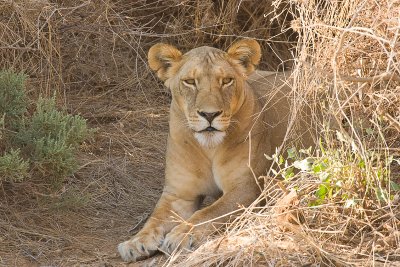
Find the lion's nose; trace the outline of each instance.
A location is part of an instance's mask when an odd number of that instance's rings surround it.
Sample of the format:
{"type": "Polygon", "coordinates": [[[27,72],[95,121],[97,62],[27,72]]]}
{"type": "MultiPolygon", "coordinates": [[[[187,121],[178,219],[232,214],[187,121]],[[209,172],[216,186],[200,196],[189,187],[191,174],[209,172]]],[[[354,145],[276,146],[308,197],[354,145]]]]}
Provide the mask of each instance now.
{"type": "Polygon", "coordinates": [[[221,114],[222,114],[222,111],[212,112],[205,112],[197,111],[198,114],[206,119],[207,119],[207,120],[211,125],[211,123],[215,118],[221,114]]]}

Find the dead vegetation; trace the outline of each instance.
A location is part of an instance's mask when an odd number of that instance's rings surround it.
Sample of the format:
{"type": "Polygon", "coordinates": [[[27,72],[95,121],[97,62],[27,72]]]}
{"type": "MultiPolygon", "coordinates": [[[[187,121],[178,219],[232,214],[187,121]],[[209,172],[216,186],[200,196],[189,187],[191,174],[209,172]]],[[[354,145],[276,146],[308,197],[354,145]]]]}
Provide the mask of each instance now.
{"type": "Polygon", "coordinates": [[[299,103],[305,98],[310,106],[319,105],[324,109],[325,124],[320,127],[321,145],[316,157],[302,151],[303,156],[291,156],[292,150],[287,156],[297,161],[293,164],[277,156],[274,171],[269,172],[270,176],[282,175],[285,179],[276,186],[268,185],[260,198],[267,200],[267,206],[251,208],[229,225],[221,237],[211,239],[192,254],[175,256],[170,259],[170,265],[187,266],[336,266],[398,266],[400,261],[399,240],[400,217],[399,198],[399,137],[400,108],[399,21],[400,4],[396,1],[379,1],[358,0],[354,1],[293,1],[296,7],[291,24],[299,36],[293,76],[295,80],[293,87],[299,103]],[[327,118],[332,118],[338,128],[328,128],[327,118]],[[300,169],[300,173],[294,174],[292,168],[300,169]]]}
{"type": "MultiPolygon", "coordinates": [[[[400,5],[396,0],[292,1],[196,1],[155,0],[121,1],[7,1],[0,1],[0,67],[23,72],[30,76],[29,86],[32,100],[40,94],[51,96],[57,91],[59,101],[72,113],[79,113],[99,130],[93,140],[82,145],[81,168],[77,174],[67,179],[61,190],[50,194],[40,191],[45,185],[25,183],[2,184],[0,194],[0,266],[73,265],[119,265],[120,261],[116,254],[116,245],[140,227],[153,207],[162,187],[168,112],[169,94],[156,80],[147,67],[146,52],[151,45],[159,41],[171,43],[184,50],[203,45],[211,45],[224,49],[238,37],[253,37],[261,42],[264,54],[260,68],[270,70],[294,69],[294,90],[300,99],[305,98],[311,103],[324,103],[326,114],[333,117],[339,127],[339,135],[324,126],[321,134],[325,151],[316,156],[302,155],[318,162],[319,158],[341,163],[340,168],[335,165],[326,172],[347,187],[335,188],[316,206],[322,183],[319,172],[304,170],[280,184],[271,183],[272,170],[266,178],[266,188],[259,200],[267,199],[267,205],[251,207],[229,225],[220,236],[211,239],[192,254],[173,255],[165,265],[192,266],[224,265],[229,266],[395,266],[400,261],[399,208],[399,192],[391,183],[399,184],[400,111],[399,20],[400,5]]],[[[273,168],[282,175],[289,168],[277,165],[273,168]]]]}

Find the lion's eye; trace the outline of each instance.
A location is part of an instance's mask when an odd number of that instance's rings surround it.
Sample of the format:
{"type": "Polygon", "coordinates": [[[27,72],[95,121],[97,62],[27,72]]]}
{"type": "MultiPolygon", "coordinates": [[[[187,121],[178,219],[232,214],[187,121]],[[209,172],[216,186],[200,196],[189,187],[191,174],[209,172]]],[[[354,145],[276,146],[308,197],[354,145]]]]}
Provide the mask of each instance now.
{"type": "Polygon", "coordinates": [[[186,85],[195,85],[195,80],[193,79],[185,79],[187,80],[183,80],[183,83],[186,85]]]}
{"type": "Polygon", "coordinates": [[[225,85],[229,85],[233,82],[233,78],[225,78],[223,79],[222,80],[222,84],[225,85]]]}

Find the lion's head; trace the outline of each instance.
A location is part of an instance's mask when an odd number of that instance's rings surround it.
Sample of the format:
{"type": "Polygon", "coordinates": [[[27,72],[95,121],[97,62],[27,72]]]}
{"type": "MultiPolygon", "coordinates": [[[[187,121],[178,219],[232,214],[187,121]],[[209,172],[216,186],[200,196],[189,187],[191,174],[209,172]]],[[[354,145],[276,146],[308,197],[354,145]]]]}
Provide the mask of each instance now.
{"type": "Polygon", "coordinates": [[[260,46],[255,40],[241,40],[232,45],[227,52],[211,47],[200,47],[183,54],[174,46],[160,43],[155,45],[149,50],[148,57],[150,67],[172,92],[173,101],[178,105],[180,110],[185,116],[187,124],[200,144],[206,147],[215,147],[223,141],[230,126],[234,123],[234,115],[240,108],[245,98],[245,81],[248,75],[253,72],[261,57],[260,46]]]}

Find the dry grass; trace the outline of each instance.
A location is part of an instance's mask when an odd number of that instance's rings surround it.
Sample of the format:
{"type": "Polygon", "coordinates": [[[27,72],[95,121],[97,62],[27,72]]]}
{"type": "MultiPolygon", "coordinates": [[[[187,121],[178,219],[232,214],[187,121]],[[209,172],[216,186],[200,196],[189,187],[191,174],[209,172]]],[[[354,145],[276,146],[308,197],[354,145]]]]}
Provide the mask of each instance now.
{"type": "Polygon", "coordinates": [[[309,103],[324,103],[324,114],[334,119],[345,139],[340,141],[328,131],[321,133],[328,151],[338,151],[336,157],[324,154],[344,164],[351,164],[360,159],[365,163],[365,172],[359,173],[359,167],[333,174],[347,176],[356,185],[358,176],[371,182],[367,191],[352,188],[359,204],[346,208],[340,195],[316,207],[309,207],[321,182],[317,176],[307,172],[298,174],[289,182],[277,184],[266,178],[267,186],[260,200],[267,198],[266,206],[249,208],[229,225],[219,237],[212,238],[192,254],[173,255],[166,264],[182,266],[216,265],[237,266],[358,266],[395,266],[400,260],[399,210],[398,195],[391,199],[376,200],[377,189],[389,189],[389,182],[378,177],[378,170],[390,170],[387,176],[399,184],[400,166],[395,162],[384,165],[388,157],[400,158],[400,127],[399,4],[396,0],[292,1],[177,1],[173,0],[133,1],[62,1],[0,1],[0,67],[25,72],[31,77],[29,87],[33,100],[38,94],[51,95],[55,91],[70,113],[81,113],[98,132],[92,140],[82,145],[82,168],[76,175],[68,179],[60,192],[45,194],[40,189],[47,186],[27,183],[3,184],[0,193],[0,266],[62,265],[120,265],[115,246],[140,228],[146,216],[152,209],[162,188],[169,96],[147,67],[146,52],[151,45],[160,41],[174,44],[184,50],[201,45],[211,45],[225,49],[237,37],[254,37],[262,43],[264,53],[261,69],[278,70],[292,67],[294,71],[294,89],[300,99],[307,99],[309,103]]]}
{"type": "MultiPolygon", "coordinates": [[[[353,1],[292,1],[296,6],[292,27],[299,35],[293,75],[294,79],[293,89],[298,99],[295,103],[306,103],[312,108],[323,109],[324,124],[320,125],[321,149],[317,155],[309,158],[315,163],[323,162],[327,169],[323,171],[313,169],[301,172],[289,179],[278,184],[268,185],[259,200],[266,199],[267,205],[261,208],[253,206],[228,226],[222,236],[211,239],[192,254],[175,256],[170,259],[170,265],[187,266],[400,266],[400,212],[399,191],[389,183],[399,183],[400,131],[400,44],[399,39],[400,23],[399,19],[400,5],[398,1],[381,1],[357,0],[353,1]],[[332,190],[332,194],[322,197],[318,195],[322,183],[332,190]],[[337,132],[328,128],[330,118],[336,126],[337,132]],[[328,182],[324,181],[321,174],[330,175],[328,182]]],[[[284,175],[289,167],[275,165],[274,169],[284,175]]]]}

